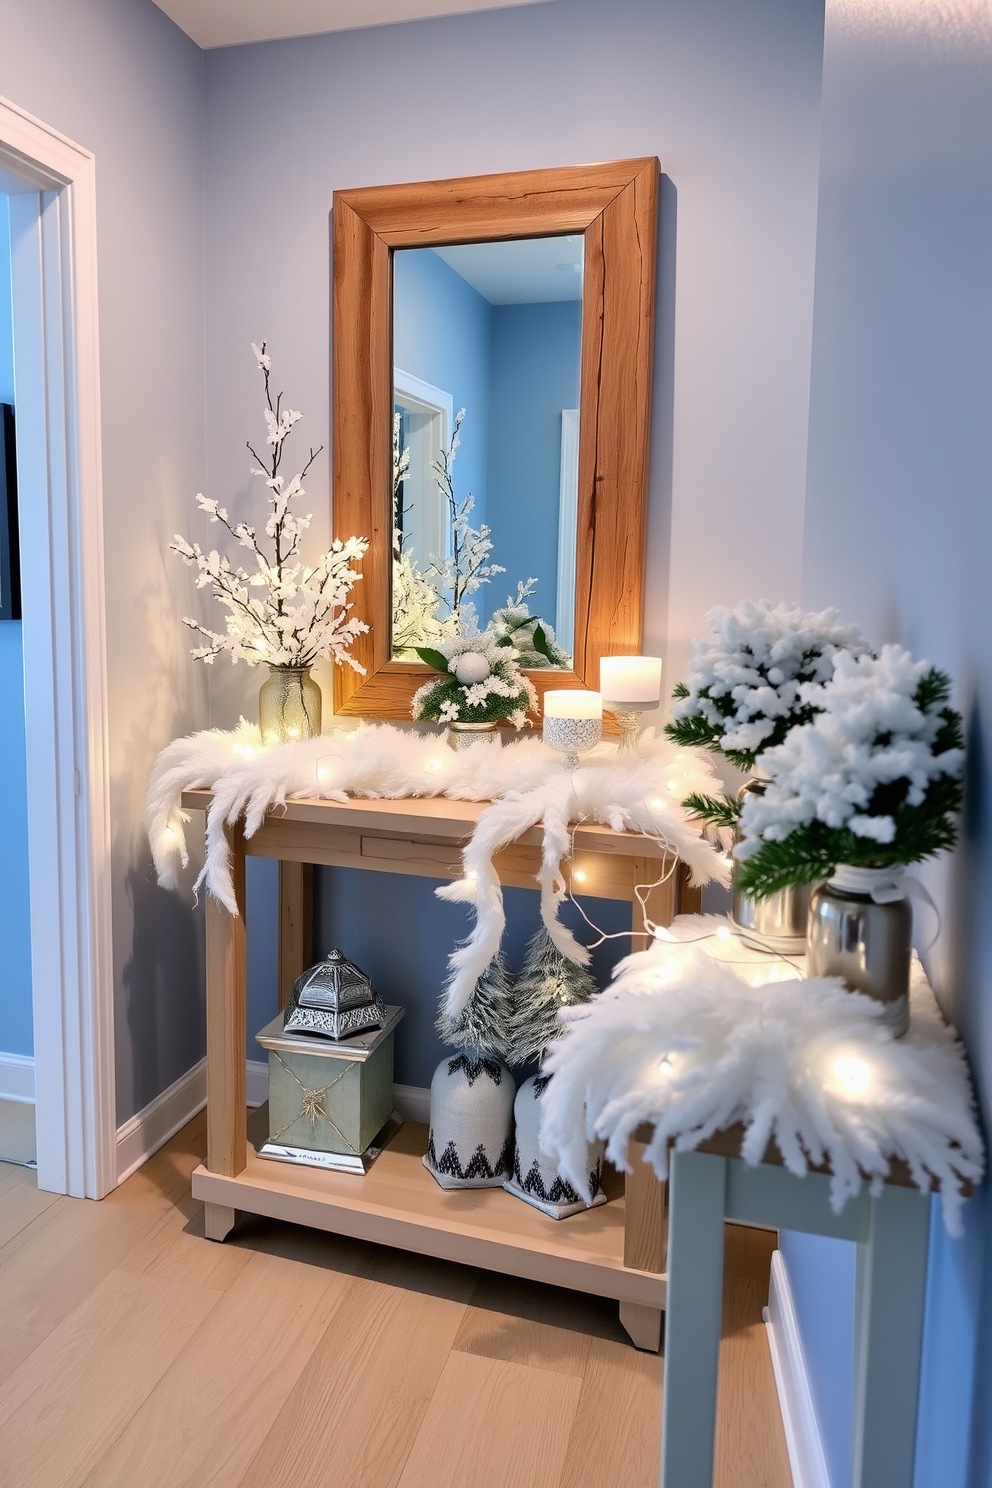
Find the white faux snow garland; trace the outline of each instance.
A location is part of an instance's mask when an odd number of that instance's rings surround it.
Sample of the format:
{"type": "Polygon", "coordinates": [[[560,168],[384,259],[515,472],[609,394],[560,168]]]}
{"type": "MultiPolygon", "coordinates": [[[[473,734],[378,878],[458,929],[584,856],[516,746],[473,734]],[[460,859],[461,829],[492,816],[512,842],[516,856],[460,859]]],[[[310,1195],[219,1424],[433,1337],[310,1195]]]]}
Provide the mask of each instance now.
{"type": "Polygon", "coordinates": [[[243,817],[246,837],[252,837],[270,809],[282,807],[290,797],[322,797],[342,801],[351,796],[392,799],[421,796],[494,802],[481,816],[463,855],[464,878],[436,891],[441,898],[474,905],[477,919],[471,935],[452,955],[445,1011],[455,1018],[498,949],[505,924],[502,894],[492,856],[538,822],[545,824],[542,864],[538,877],[542,918],[554,943],[567,957],[584,964],[590,956],[557,917],[565,892],[561,864],[571,855],[570,822],[590,821],[659,838],[688,866],[694,884],[729,881],[729,865],[685,818],[679,803],[691,790],[710,790],[717,784],[704,755],[678,748],[649,730],[641,737],[641,754],[618,761],[612,744],[602,745],[575,771],[565,769],[559,756],[537,738],[519,739],[501,748],[485,741],[455,753],[440,736],[368,724],[266,749],[256,727],[243,721],[235,732],[205,731],[171,743],[156,759],[146,801],[146,820],[159,884],[176,889],[180,869],[188,864],[181,799],[184,789],[211,788],[214,794],[207,820],[207,854],[200,882],[233,914],[237,914],[225,827],[243,817]]]}
{"type": "MultiPolygon", "coordinates": [[[[541,1145],[558,1160],[564,1178],[581,1188],[586,1182],[586,1138],[606,1138],[608,1159],[626,1169],[628,1136],[644,1121],[655,1125],[645,1156],[661,1179],[668,1177],[668,1148],[690,1151],[717,1131],[742,1121],[746,1129],[741,1157],[754,1167],[773,1136],[789,1171],[802,1177],[811,1163],[831,1166],[831,1203],[836,1212],[861,1189],[864,1174],[878,1193],[892,1156],[905,1160],[916,1184],[926,1191],[939,1181],[946,1228],[954,1237],[961,1233],[962,1184],[983,1175],[983,1151],[964,1054],[953,1030],[942,1022],[918,959],[913,960],[910,1031],[897,1041],[882,1024],[882,1005],[829,979],[769,980],[751,986],[731,963],[722,963],[698,946],[661,940],[619,964],[612,987],[588,1004],[561,1012],[567,1031],[550,1049],[544,1072],[554,1075],[542,1099],[541,1145]]],[[[728,929],[717,917],[682,917],[672,929],[683,936],[728,929]]],[[[771,966],[768,977],[789,968],[771,966]]]]}

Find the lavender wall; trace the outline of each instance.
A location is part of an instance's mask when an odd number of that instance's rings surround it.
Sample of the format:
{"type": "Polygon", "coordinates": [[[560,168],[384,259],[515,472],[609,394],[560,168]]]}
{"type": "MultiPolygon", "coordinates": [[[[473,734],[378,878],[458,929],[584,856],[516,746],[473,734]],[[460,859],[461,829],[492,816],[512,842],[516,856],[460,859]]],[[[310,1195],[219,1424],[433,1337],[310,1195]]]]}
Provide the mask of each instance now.
{"type": "Polygon", "coordinates": [[[153,756],[170,738],[206,723],[206,687],[188,659],[179,619],[197,604],[185,569],[166,553],[167,542],[186,524],[195,491],[203,485],[203,282],[202,53],[149,0],[34,0],[30,5],[5,5],[0,50],[0,94],[92,150],[96,155],[104,489],[106,529],[114,950],[117,1012],[118,1120],[123,1122],[202,1055],[202,941],[190,905],[155,888],[141,821],[143,794],[153,756]]]}
{"type": "MultiPolygon", "coordinates": [[[[570,0],[547,4],[209,52],[205,58],[207,131],[207,387],[208,477],[212,491],[237,505],[248,489],[243,443],[259,400],[248,343],[267,334],[284,384],[307,417],[299,436],[318,444],[329,440],[329,217],[333,189],[657,153],[665,169],[645,644],[653,651],[671,646],[670,677],[676,678],[708,605],[751,592],[798,598],[813,284],[823,0],[570,0]]],[[[214,668],[213,717],[225,724],[250,704],[256,683],[239,670],[214,668]]],[[[317,539],[328,530],[327,462],[322,456],[310,480],[317,539]]]]}
{"type": "MultiPolygon", "coordinates": [[[[992,852],[988,724],[992,707],[992,591],[987,574],[992,535],[989,475],[992,466],[992,22],[986,5],[969,0],[938,7],[925,0],[878,0],[872,6],[828,0],[803,582],[803,600],[813,606],[836,604],[877,642],[898,641],[951,672],[968,731],[970,770],[962,846],[952,859],[924,873],[941,909],[944,931],[925,958],[942,1005],[967,1039],[987,1126],[992,1110],[992,852]]],[[[965,1241],[948,1241],[939,1222],[933,1225],[916,1488],[961,1488],[992,1483],[989,1449],[989,1296],[982,1269],[992,1236],[985,1199],[972,1204],[965,1241]]],[[[793,1278],[810,1321],[804,1344],[821,1372],[832,1376],[831,1392],[851,1385],[851,1356],[816,1320],[851,1305],[853,1284],[807,1273],[802,1263],[812,1242],[792,1238],[793,1278]]],[[[930,922],[919,927],[921,945],[933,934],[930,922]]],[[[821,1393],[822,1424],[831,1413],[821,1393]]]]}

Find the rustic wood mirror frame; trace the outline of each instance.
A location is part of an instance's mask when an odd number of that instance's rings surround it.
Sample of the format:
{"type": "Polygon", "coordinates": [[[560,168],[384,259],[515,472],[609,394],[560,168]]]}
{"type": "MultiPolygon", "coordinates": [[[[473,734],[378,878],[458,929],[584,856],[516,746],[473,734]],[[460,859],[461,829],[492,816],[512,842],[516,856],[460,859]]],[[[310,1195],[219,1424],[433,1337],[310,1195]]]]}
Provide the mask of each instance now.
{"type": "Polygon", "coordinates": [[[333,209],[333,533],[338,538],[360,533],[370,539],[355,609],[372,629],[356,641],[352,654],[367,668],[364,678],[345,665],[334,668],[334,705],[336,714],[409,718],[412,694],[431,671],[422,664],[391,660],[391,439],[393,398],[392,249],[583,232],[585,239],[581,371],[574,669],[529,672],[540,694],[549,687],[598,687],[599,656],[640,652],[653,356],[659,161],[649,157],[618,162],[334,192],[333,209]]]}

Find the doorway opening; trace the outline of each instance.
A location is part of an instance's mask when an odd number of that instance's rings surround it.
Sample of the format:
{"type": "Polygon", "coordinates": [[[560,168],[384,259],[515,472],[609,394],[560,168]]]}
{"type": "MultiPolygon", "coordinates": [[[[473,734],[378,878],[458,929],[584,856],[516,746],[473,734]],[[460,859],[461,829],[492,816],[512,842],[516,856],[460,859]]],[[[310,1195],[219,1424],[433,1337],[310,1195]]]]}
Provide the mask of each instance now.
{"type": "Polygon", "coordinates": [[[0,99],[0,189],[7,201],[21,591],[25,768],[23,803],[26,818],[33,1051],[33,1082],[39,1186],[54,1192],[100,1198],[116,1185],[112,959],[110,915],[110,842],[96,258],[95,167],[93,155],[4,99],[0,99]]]}

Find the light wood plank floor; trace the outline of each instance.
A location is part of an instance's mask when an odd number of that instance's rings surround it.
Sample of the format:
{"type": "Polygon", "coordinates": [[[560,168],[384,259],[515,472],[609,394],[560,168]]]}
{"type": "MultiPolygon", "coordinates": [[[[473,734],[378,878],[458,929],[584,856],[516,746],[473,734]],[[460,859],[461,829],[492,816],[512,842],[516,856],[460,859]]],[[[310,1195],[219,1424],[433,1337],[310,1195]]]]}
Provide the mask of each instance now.
{"type": "MultiPolygon", "coordinates": [[[[247,1216],[223,1246],[204,1240],[202,1207],[189,1194],[189,1176],[206,1149],[203,1117],[196,1120],[100,1205],[39,1193],[31,1170],[0,1164],[0,1483],[9,1488],[430,1488],[657,1488],[663,1360],[634,1351],[619,1328],[615,1304],[247,1216]]],[[[767,1297],[771,1235],[728,1227],[716,1475],[716,1488],[787,1488],[791,1480],[760,1309],[767,1297]]]]}

